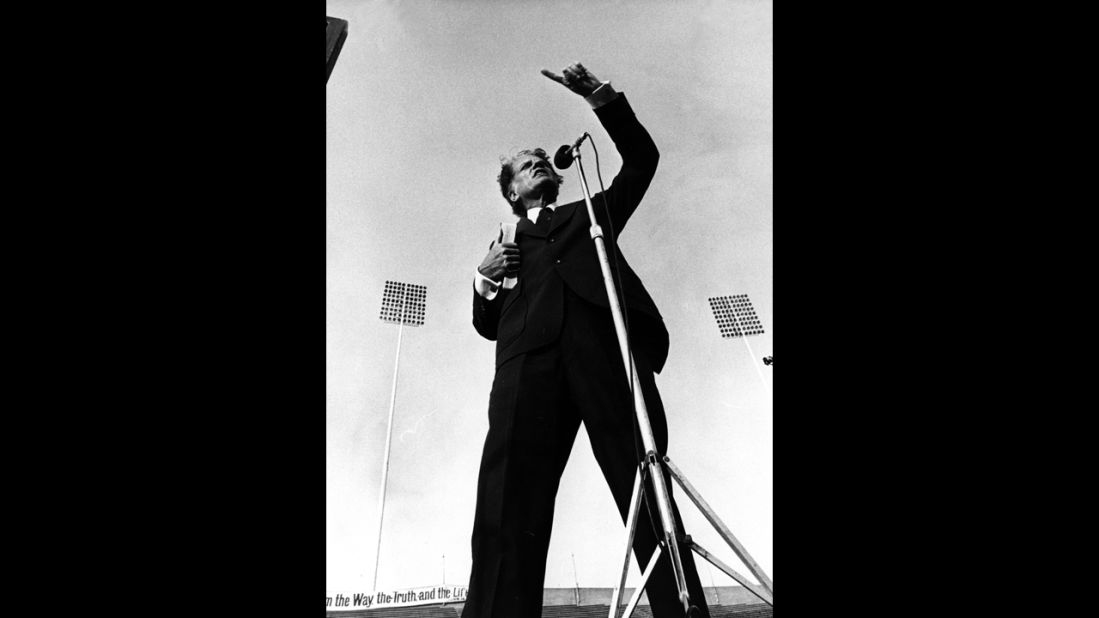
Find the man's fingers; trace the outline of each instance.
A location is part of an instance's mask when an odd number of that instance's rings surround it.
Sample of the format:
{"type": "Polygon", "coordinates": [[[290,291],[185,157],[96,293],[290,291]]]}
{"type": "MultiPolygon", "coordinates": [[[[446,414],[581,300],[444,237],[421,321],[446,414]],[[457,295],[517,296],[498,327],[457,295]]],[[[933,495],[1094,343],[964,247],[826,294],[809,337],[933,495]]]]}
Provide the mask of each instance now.
{"type": "Polygon", "coordinates": [[[550,71],[545,69],[541,69],[541,73],[548,78],[557,82],[563,85],[564,81],[562,77],[550,71]]]}

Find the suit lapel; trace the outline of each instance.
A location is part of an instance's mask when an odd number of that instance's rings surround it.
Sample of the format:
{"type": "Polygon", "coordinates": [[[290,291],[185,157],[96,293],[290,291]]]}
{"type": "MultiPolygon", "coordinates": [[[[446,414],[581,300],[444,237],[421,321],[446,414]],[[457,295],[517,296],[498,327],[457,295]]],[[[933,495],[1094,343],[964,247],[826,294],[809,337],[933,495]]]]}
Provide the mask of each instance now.
{"type": "Polygon", "coordinates": [[[558,207],[554,210],[553,217],[550,222],[549,232],[552,234],[568,220],[576,209],[576,203],[573,203],[558,207]]]}

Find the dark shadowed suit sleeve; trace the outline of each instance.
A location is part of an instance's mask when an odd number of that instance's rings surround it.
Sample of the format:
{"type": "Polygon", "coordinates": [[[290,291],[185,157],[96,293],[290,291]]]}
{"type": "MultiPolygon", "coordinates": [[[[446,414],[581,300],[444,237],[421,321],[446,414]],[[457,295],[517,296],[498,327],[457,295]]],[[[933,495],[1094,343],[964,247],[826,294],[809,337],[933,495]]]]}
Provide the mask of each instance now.
{"type": "MultiPolygon", "coordinates": [[[[613,233],[616,238],[640,203],[656,171],[659,155],[656,145],[646,130],[637,119],[624,94],[620,93],[617,98],[594,110],[622,158],[622,167],[606,192],[607,205],[610,211],[613,233]]],[[[592,201],[597,219],[601,225],[607,225],[601,196],[596,195],[592,201]]]]}
{"type": "Polygon", "coordinates": [[[511,290],[500,288],[493,300],[488,300],[473,290],[473,324],[477,332],[483,337],[491,341],[495,341],[497,337],[497,331],[501,309],[511,290]]]}

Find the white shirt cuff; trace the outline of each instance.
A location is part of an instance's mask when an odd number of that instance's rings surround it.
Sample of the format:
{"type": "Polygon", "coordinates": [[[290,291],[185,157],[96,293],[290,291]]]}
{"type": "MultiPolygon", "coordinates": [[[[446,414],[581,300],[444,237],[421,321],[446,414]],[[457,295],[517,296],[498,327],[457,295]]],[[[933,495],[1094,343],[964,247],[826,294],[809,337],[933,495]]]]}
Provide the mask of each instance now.
{"type": "Polygon", "coordinates": [[[493,300],[497,294],[500,284],[487,278],[475,269],[474,290],[481,296],[487,300],[493,300]]]}
{"type": "Polygon", "coordinates": [[[596,109],[616,98],[618,94],[612,87],[610,81],[602,82],[600,86],[595,89],[585,100],[590,104],[593,109],[596,109]]]}

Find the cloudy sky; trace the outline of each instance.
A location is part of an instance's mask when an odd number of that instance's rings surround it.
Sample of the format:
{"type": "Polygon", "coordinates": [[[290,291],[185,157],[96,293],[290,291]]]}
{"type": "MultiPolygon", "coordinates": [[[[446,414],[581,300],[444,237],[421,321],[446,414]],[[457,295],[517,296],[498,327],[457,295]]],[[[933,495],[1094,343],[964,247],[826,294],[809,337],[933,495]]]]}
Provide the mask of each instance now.
{"type": "MultiPolygon", "coordinates": [[[[759,361],[773,352],[773,3],[722,1],[541,2],[485,0],[326,1],[326,15],[350,21],[348,38],[326,87],[326,578],[328,591],[368,591],[372,583],[382,462],[399,329],[378,319],[383,286],[390,279],[427,286],[426,324],[403,332],[378,589],[468,583],[475,490],[493,372],[494,346],[471,328],[471,279],[500,223],[515,221],[495,182],[500,155],[536,145],[551,151],[589,130],[599,151],[601,172],[607,185],[622,162],[585,101],[539,74],[578,61],[626,95],[661,151],[660,167],[645,199],[620,239],[623,251],[663,312],[672,343],[667,366],[657,378],[670,422],[670,456],[773,580],[773,368],[759,361]],[[766,332],[746,339],[721,339],[707,298],[747,293],[766,332]]],[[[559,491],[546,577],[546,587],[611,587],[619,567],[623,526],[581,429],[559,491]]],[[[690,535],[743,574],[748,572],[683,496],[678,500],[690,535]]],[[[582,199],[574,167],[566,171],[560,202],[582,199]]],[[[733,581],[702,562],[703,584],[733,585],[733,581]]],[[[585,145],[584,167],[596,191],[595,158],[585,145]]]]}

